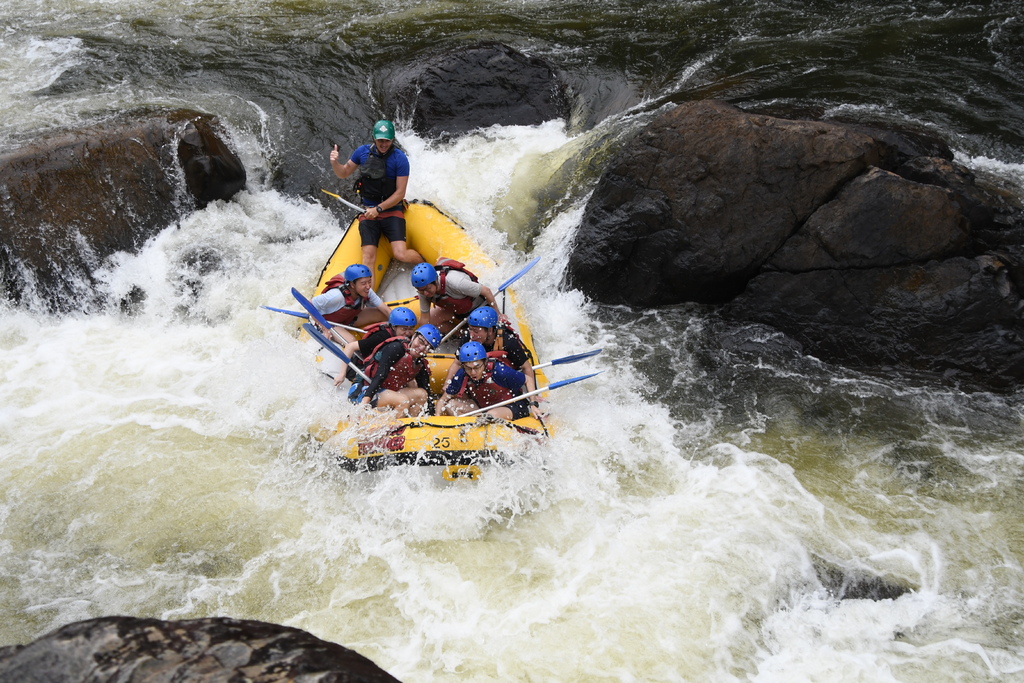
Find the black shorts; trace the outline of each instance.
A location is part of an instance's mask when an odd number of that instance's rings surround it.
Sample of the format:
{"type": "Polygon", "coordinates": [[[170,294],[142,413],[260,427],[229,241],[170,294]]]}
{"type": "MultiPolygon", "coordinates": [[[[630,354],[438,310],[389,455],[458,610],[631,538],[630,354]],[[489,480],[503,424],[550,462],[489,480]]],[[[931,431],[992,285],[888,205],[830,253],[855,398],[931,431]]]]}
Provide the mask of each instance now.
{"type": "Polygon", "coordinates": [[[389,242],[406,241],[406,221],[404,216],[389,216],[384,218],[369,220],[363,220],[358,223],[362,246],[377,246],[382,234],[389,242]]]}
{"type": "Polygon", "coordinates": [[[507,406],[511,409],[513,415],[513,419],[516,420],[526,417],[530,414],[530,406],[528,401],[525,399],[523,400],[517,401],[507,406]]]}

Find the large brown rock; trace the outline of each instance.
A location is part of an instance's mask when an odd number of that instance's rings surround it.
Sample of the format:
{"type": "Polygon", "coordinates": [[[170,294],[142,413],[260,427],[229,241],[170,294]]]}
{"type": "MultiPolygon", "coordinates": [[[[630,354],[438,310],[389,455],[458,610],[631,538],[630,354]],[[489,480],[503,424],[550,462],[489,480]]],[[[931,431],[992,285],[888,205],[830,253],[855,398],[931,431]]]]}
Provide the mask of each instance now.
{"type": "Polygon", "coordinates": [[[396,679],[368,659],[342,646],[319,639],[302,630],[256,621],[213,618],[175,622],[127,617],[105,617],[71,624],[26,645],[0,648],[0,683],[175,683],[183,680],[192,683],[283,683],[287,681],[316,681],[320,683],[398,683],[396,679]]]}
{"type": "Polygon", "coordinates": [[[844,186],[838,196],[815,211],[798,232],[785,242],[766,264],[782,271],[798,272],[831,268],[866,268],[918,263],[960,254],[968,243],[970,228],[950,190],[914,182],[877,168],[873,168],[844,186]]]}
{"type": "Polygon", "coordinates": [[[139,115],[74,131],[46,136],[21,149],[0,156],[0,272],[6,297],[16,301],[31,298],[40,305],[60,310],[87,308],[94,302],[91,273],[113,252],[137,250],[144,242],[191,211],[215,199],[227,199],[245,185],[245,170],[237,157],[219,138],[213,118],[196,112],[178,111],[139,115]]]}
{"type": "Polygon", "coordinates": [[[602,177],[585,212],[568,266],[568,280],[596,299],[607,303],[655,306],[689,301],[722,302],[736,295],[772,254],[818,209],[850,181],[871,166],[881,165],[891,152],[889,146],[855,129],[825,122],[794,121],[746,113],[721,101],[703,101],[684,104],[657,118],[620,152],[602,177]]]}
{"type": "Polygon", "coordinates": [[[824,360],[862,366],[887,365],[938,372],[964,385],[1009,389],[1024,382],[1024,213],[1011,195],[977,185],[971,172],[954,162],[942,143],[924,135],[854,124],[795,121],[745,112],[721,102],[698,102],[681,105],[651,122],[610,164],[585,211],[567,273],[567,280],[600,302],[651,307],[689,301],[725,304],[720,313],[731,320],[772,324],[824,360]]]}

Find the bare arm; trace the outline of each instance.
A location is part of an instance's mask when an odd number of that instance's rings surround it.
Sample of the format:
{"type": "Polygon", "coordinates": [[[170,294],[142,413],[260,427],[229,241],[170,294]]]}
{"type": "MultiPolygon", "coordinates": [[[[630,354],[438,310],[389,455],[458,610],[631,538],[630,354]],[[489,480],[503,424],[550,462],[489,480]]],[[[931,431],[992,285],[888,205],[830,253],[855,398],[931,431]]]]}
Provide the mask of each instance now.
{"type": "Polygon", "coordinates": [[[330,164],[336,176],[342,179],[348,178],[358,167],[350,158],[343,165],[339,161],[339,154],[337,145],[334,145],[333,149],[330,154],[330,164]]]}
{"type": "Polygon", "coordinates": [[[488,287],[481,285],[480,294],[485,300],[488,305],[498,311],[498,306],[495,300],[494,296],[492,292],[488,287]]]}

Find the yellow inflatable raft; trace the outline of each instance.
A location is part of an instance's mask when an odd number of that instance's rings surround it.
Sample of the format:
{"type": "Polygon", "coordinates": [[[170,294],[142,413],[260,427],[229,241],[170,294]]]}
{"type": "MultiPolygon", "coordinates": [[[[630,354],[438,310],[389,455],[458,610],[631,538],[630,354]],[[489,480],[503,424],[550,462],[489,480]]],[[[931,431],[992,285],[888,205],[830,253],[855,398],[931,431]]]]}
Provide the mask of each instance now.
{"type": "MultiPolygon", "coordinates": [[[[466,417],[400,417],[389,412],[367,411],[358,424],[343,420],[333,428],[314,427],[313,434],[317,439],[329,444],[343,467],[352,470],[375,470],[396,465],[413,465],[434,468],[447,480],[480,478],[482,465],[504,460],[528,445],[528,441],[546,438],[550,432],[543,420],[530,416],[514,421],[496,419],[485,415],[466,417]]],[[[501,270],[457,222],[427,201],[411,201],[406,210],[407,244],[432,264],[441,256],[463,261],[494,291],[498,285],[498,276],[491,282],[487,274],[497,274],[501,270]]],[[[415,290],[410,283],[411,265],[393,261],[389,242],[382,238],[378,248],[373,289],[392,307],[404,305],[418,312],[415,290]]],[[[330,278],[352,264],[362,262],[358,220],[353,220],[321,273],[313,294],[319,293],[330,278]]],[[[510,287],[495,297],[533,357],[537,359],[532,337],[514,292],[510,287]]],[[[440,393],[455,351],[454,342],[446,342],[436,352],[427,356],[431,369],[431,406],[440,393]]],[[[543,370],[536,370],[537,386],[547,385],[543,370]]],[[[330,360],[326,352],[317,357],[322,363],[330,360]]]]}

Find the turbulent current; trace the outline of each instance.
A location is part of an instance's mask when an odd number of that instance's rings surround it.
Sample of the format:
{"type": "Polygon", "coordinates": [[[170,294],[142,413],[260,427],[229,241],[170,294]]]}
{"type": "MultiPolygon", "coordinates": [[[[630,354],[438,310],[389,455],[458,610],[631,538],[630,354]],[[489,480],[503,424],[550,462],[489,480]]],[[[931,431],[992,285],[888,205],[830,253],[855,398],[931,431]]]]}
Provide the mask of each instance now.
{"type": "Polygon", "coordinates": [[[38,302],[0,308],[0,645],[24,643],[70,621],[115,614],[174,619],[223,615],[293,625],[364,654],[403,681],[1024,681],[1024,430],[1021,395],[968,394],[893,372],[861,373],[821,363],[769,328],[727,325],[710,309],[691,305],[644,311],[598,306],[561,283],[577,225],[609,152],[665,106],[713,96],[747,108],[815,111],[822,116],[910,126],[941,137],[974,173],[1024,200],[1024,2],[788,2],[442,1],[300,2],[179,0],[7,0],[0,9],[0,153],[55,129],[79,126],[135,109],[185,106],[218,115],[249,172],[247,190],[168,227],[139,252],[98,265],[98,284],[114,303],[131,292],[145,292],[139,311],[127,315],[117,304],[54,317],[38,302]],[[542,263],[516,284],[543,360],[603,346],[602,356],[548,374],[552,381],[599,368],[604,374],[550,394],[554,436],[473,485],[439,486],[414,467],[370,475],[343,472],[308,437],[309,428],[353,411],[318,373],[291,320],[257,307],[291,306],[290,287],[308,292],[351,216],[315,195],[339,188],[326,163],[331,143],[347,149],[363,141],[383,99],[380,73],[430,53],[483,40],[497,40],[554,64],[573,92],[572,115],[534,127],[489,127],[444,143],[419,137],[397,122],[412,164],[409,196],[432,201],[458,220],[500,264],[484,280],[499,283],[537,254],[542,263]]]}

